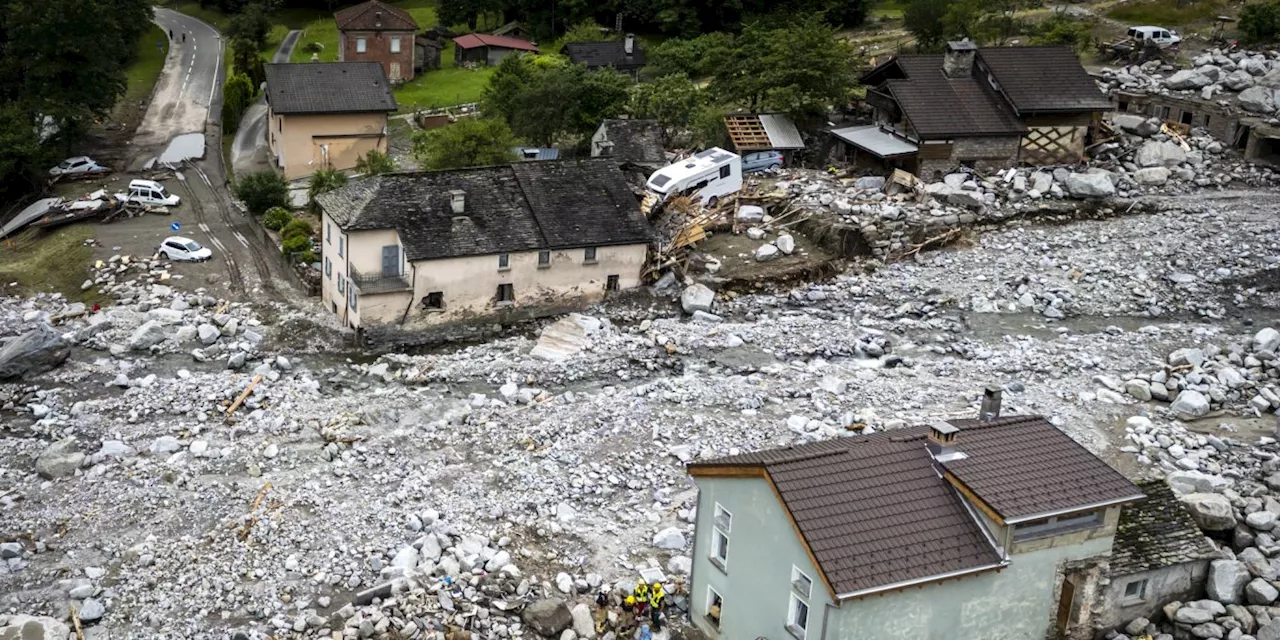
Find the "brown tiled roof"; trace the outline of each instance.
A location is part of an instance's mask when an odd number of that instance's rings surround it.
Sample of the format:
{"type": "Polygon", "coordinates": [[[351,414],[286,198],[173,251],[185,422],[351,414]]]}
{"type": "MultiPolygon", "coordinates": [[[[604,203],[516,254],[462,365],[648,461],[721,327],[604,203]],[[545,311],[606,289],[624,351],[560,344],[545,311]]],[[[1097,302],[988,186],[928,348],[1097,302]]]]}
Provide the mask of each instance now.
{"type": "MultiPolygon", "coordinates": [[[[953,485],[943,479],[926,447],[929,427],[921,426],[863,436],[846,437],[795,447],[763,451],[689,464],[690,473],[711,476],[724,467],[761,467],[768,475],[820,569],[839,596],[999,565],[1003,559],[953,485]]],[[[992,493],[974,492],[993,508],[1088,506],[1101,495],[1122,499],[1139,493],[1132,484],[1042,418],[1014,416],[986,422],[952,421],[960,430],[955,447],[970,457],[946,463],[946,470],[969,479],[992,493]],[[1043,501],[1024,500],[1009,488],[1025,481],[1026,494],[1049,493],[1043,501]]]]}
{"type": "Polygon", "coordinates": [[[1109,572],[1114,576],[1122,576],[1178,564],[1218,557],[1217,552],[1196,524],[1189,513],[1163,480],[1155,479],[1136,482],[1146,497],[1126,505],[1122,511],[1112,549],[1109,572]]]}
{"type": "Polygon", "coordinates": [[[908,77],[887,80],[887,88],[922,139],[1003,135],[1019,135],[1026,130],[1003,99],[975,77],[949,78],[942,73],[943,55],[903,55],[895,59],[908,77]]]}
{"type": "Polygon", "coordinates": [[[969,457],[944,463],[945,468],[1006,521],[1014,521],[1080,507],[1140,497],[1141,493],[1133,483],[1050,423],[1038,416],[1009,416],[986,422],[971,420],[952,420],[950,424],[962,430],[956,447],[969,457]]]}
{"type": "Polygon", "coordinates": [[[1111,109],[1111,104],[1082,66],[1070,47],[1063,45],[1045,46],[994,47],[979,49],[978,57],[991,71],[1019,114],[1085,112],[1111,109]]]}
{"type": "Polygon", "coordinates": [[[416,31],[419,25],[407,11],[378,0],[369,0],[363,3],[337,11],[334,15],[338,30],[376,31],[416,31]]]}

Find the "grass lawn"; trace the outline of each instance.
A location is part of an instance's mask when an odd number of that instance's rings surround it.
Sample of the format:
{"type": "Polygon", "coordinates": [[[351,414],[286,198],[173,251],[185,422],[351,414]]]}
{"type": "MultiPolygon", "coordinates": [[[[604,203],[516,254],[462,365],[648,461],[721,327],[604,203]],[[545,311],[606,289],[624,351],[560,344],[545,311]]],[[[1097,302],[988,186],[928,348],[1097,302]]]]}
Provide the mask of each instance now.
{"type": "Polygon", "coordinates": [[[1106,14],[1109,18],[1135,25],[1154,25],[1166,27],[1176,27],[1204,21],[1210,21],[1226,9],[1223,3],[1218,0],[1203,1],[1194,3],[1176,0],[1145,0],[1140,2],[1135,2],[1118,5],[1106,14]]]}
{"type": "Polygon", "coordinates": [[[196,0],[180,0],[176,2],[164,2],[157,5],[177,11],[181,13],[195,17],[209,24],[219,31],[225,32],[230,25],[230,17],[217,10],[202,8],[196,0]]]}
{"type": "Polygon", "coordinates": [[[89,275],[94,250],[83,243],[94,236],[91,224],[78,224],[50,231],[28,230],[4,241],[0,249],[0,280],[6,283],[15,282],[24,292],[61,292],[69,299],[91,304],[104,302],[108,299],[94,288],[87,292],[80,290],[80,286],[89,275]]]}
{"type": "MultiPolygon", "coordinates": [[[[291,57],[292,62],[310,62],[312,54],[303,51],[304,46],[310,43],[318,43],[322,48],[318,54],[321,61],[336,61],[338,57],[338,31],[332,14],[312,15],[309,21],[291,27],[304,30],[291,57]]],[[[437,24],[435,0],[396,0],[388,3],[407,11],[418,24],[420,29],[427,29],[437,24]]]]}
{"type": "Polygon", "coordinates": [[[122,100],[126,102],[136,102],[149,96],[157,81],[163,67],[169,44],[167,34],[157,25],[153,23],[142,36],[137,46],[137,59],[127,68],[127,88],[122,100]]]}
{"type": "Polygon", "coordinates": [[[411,112],[416,108],[428,109],[478,101],[489,79],[496,70],[494,66],[482,67],[474,69],[456,67],[453,63],[454,53],[454,45],[450,43],[441,53],[441,69],[427,72],[396,88],[395,96],[401,112],[411,112]]]}

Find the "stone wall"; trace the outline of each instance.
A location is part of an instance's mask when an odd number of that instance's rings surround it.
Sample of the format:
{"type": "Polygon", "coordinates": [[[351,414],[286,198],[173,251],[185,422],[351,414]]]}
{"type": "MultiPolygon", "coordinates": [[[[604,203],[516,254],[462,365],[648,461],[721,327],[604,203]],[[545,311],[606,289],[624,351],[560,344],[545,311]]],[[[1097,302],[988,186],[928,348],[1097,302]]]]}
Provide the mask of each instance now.
{"type": "Polygon", "coordinates": [[[928,181],[939,179],[944,175],[961,166],[967,166],[983,172],[995,171],[1016,165],[1021,140],[1021,136],[989,137],[957,138],[951,146],[950,158],[937,160],[925,159],[920,160],[920,169],[917,175],[928,181]]]}

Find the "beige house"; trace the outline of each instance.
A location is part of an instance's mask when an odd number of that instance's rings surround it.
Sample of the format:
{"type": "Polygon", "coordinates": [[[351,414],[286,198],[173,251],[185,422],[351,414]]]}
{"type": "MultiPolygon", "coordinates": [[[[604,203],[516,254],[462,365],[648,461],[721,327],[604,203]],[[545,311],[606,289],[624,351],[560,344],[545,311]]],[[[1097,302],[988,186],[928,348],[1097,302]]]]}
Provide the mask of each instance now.
{"type": "Polygon", "coordinates": [[[345,325],[361,331],[375,327],[416,330],[483,319],[509,321],[569,311],[600,300],[609,293],[639,286],[651,232],[619,168],[609,159],[533,162],[445,171],[392,173],[355,180],[341,188],[318,197],[323,222],[323,302],[345,325]]]}
{"type": "Polygon", "coordinates": [[[381,64],[377,62],[337,62],[329,63],[265,64],[269,114],[267,136],[272,160],[289,180],[308,176],[324,168],[344,170],[353,168],[358,158],[372,150],[387,152],[387,115],[398,109],[381,64]]]}

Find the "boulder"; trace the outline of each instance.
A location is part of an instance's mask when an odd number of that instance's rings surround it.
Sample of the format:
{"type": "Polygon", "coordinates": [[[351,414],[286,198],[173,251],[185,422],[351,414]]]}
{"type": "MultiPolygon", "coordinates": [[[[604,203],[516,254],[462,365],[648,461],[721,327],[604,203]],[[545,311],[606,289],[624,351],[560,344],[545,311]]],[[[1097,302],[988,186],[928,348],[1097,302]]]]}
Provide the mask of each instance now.
{"type": "Polygon", "coordinates": [[[80,468],[84,461],[85,455],[79,451],[78,443],[75,437],[69,437],[61,440],[45,449],[36,460],[35,469],[40,476],[46,479],[52,479],[74,475],[75,471],[80,468]]]}
{"type": "Polygon", "coordinates": [[[585,603],[578,603],[571,609],[572,625],[573,630],[578,638],[589,640],[596,638],[595,626],[590,607],[585,603]]]}
{"type": "Polygon", "coordinates": [[[22,615],[9,616],[6,626],[0,626],[0,639],[7,640],[66,640],[72,633],[71,629],[63,622],[50,617],[33,617],[22,615]]]}
{"type": "Polygon", "coordinates": [[[1239,105],[1247,111],[1260,114],[1270,114],[1275,110],[1274,93],[1272,89],[1264,86],[1253,86],[1241,92],[1237,97],[1239,105]]]}
{"type": "Polygon", "coordinates": [[[1226,76],[1223,80],[1223,85],[1234,91],[1241,91],[1253,86],[1255,82],[1253,76],[1247,71],[1241,69],[1237,69],[1226,76]]]}
{"type": "Polygon", "coordinates": [[[1169,409],[1181,418],[1193,419],[1202,417],[1208,414],[1210,410],[1209,401],[1198,391],[1188,389],[1180,392],[1169,409]]]}
{"type": "Polygon", "coordinates": [[[1133,172],[1132,177],[1135,182],[1141,185],[1148,186],[1157,186],[1165,184],[1170,176],[1170,170],[1164,167],[1146,167],[1133,172]]]}
{"type": "Polygon", "coordinates": [[[1186,69],[1178,71],[1171,76],[1165,81],[1165,85],[1172,89],[1190,90],[1195,89],[1199,89],[1213,83],[1213,78],[1204,72],[1202,69],[1186,69]]]}
{"type": "Polygon", "coordinates": [[[1201,493],[1218,493],[1232,486],[1232,481],[1224,476],[1209,474],[1194,470],[1180,470],[1166,474],[1165,481],[1176,494],[1201,493]]]}
{"type": "Polygon", "coordinates": [[[744,205],[739,207],[735,218],[740,222],[746,222],[751,223],[763,221],[765,214],[764,210],[760,206],[752,205],[744,205]]]}
{"type": "Polygon", "coordinates": [[[786,255],[791,255],[794,251],[796,247],[794,237],[788,234],[782,234],[777,237],[774,243],[781,252],[786,255]]]}
{"type": "Polygon", "coordinates": [[[1211,562],[1206,587],[1206,595],[1211,599],[1223,604],[1242,604],[1245,586],[1250,583],[1251,577],[1245,564],[1235,560],[1219,559],[1211,562]]]}
{"type": "Polygon", "coordinates": [[[1151,622],[1146,618],[1140,617],[1129,622],[1124,629],[1127,634],[1131,636],[1135,636],[1140,635],[1145,632],[1146,628],[1151,622]]]}
{"type": "Polygon", "coordinates": [[[1225,633],[1223,627],[1213,622],[1208,622],[1194,626],[1191,630],[1191,637],[1206,640],[1223,638],[1225,633]]]}
{"type": "Polygon", "coordinates": [[[780,256],[780,251],[778,247],[772,244],[764,244],[757,248],[755,255],[755,260],[758,262],[767,262],[775,259],[780,256]]]}
{"type": "Polygon", "coordinates": [[[886,181],[884,177],[880,176],[864,176],[858,178],[853,185],[855,189],[862,190],[883,190],[886,181]]]}
{"type": "Polygon", "coordinates": [[[529,604],[522,613],[522,620],[537,633],[543,636],[556,636],[573,624],[573,617],[568,607],[564,601],[559,599],[542,599],[529,604]]]}
{"type": "Polygon", "coordinates": [[[1179,497],[1180,501],[1185,505],[1199,527],[1206,531],[1229,531],[1235,527],[1236,523],[1235,511],[1228,499],[1220,494],[1212,493],[1189,493],[1179,497]]]}
{"type": "Polygon", "coordinates": [[[1203,609],[1188,606],[1184,606],[1176,610],[1172,618],[1176,622],[1189,625],[1201,624],[1212,621],[1214,617],[1212,613],[1203,609]]]}
{"type": "MultiPolygon", "coordinates": [[[[533,357],[554,362],[563,361],[579,353],[592,342],[592,336],[602,328],[603,324],[599,319],[581,314],[573,313],[543,328],[536,344],[530,352],[533,357]]],[[[515,394],[513,390],[507,401],[513,401],[515,394]]],[[[503,392],[504,398],[508,395],[503,392]]]]}
{"type": "Polygon", "coordinates": [[[981,209],[985,203],[982,194],[975,191],[966,191],[962,190],[953,192],[947,196],[947,203],[954,205],[961,206],[973,209],[981,209]]]}
{"type": "Polygon", "coordinates": [[[1256,578],[1245,585],[1245,596],[1250,604],[1259,605],[1268,605],[1275,601],[1280,596],[1280,592],[1268,582],[1261,578],[1256,578]]]}
{"type": "Polygon", "coordinates": [[[216,327],[210,324],[202,324],[197,327],[197,337],[202,344],[207,346],[215,343],[221,334],[221,331],[216,327]]]}
{"type": "Polygon", "coordinates": [[[145,350],[164,341],[167,336],[167,331],[162,323],[156,320],[149,320],[135,330],[129,339],[128,346],[131,350],[145,350]]]}
{"type": "Polygon", "coordinates": [[[5,342],[0,350],[0,381],[41,374],[56,368],[66,361],[71,351],[71,345],[47,324],[40,324],[31,330],[5,342]]]}
{"type": "Polygon", "coordinates": [[[1272,620],[1269,624],[1261,628],[1254,634],[1255,640],[1280,640],[1280,618],[1272,620]]]}
{"type": "Polygon", "coordinates": [[[1100,198],[1115,195],[1115,187],[1108,173],[1102,172],[1092,172],[1090,173],[1071,173],[1066,180],[1067,191],[1074,197],[1081,198],[1100,198]]]}
{"type": "Polygon", "coordinates": [[[685,313],[690,314],[698,310],[710,312],[714,301],[715,294],[711,289],[700,283],[695,283],[684,290],[681,295],[681,306],[685,313]]]}
{"type": "Polygon", "coordinates": [[[686,545],[686,541],[682,532],[678,528],[672,527],[660,531],[653,537],[652,544],[660,549],[673,550],[682,550],[686,545]]]}
{"type": "Polygon", "coordinates": [[[1031,175],[1031,190],[1038,191],[1042,193],[1049,191],[1053,183],[1053,175],[1044,171],[1037,171],[1031,175]]]}
{"type": "Polygon", "coordinates": [[[1269,327],[1261,330],[1256,333],[1253,339],[1252,347],[1253,351],[1267,351],[1274,352],[1280,349],[1280,331],[1269,327]]]}
{"type": "Polygon", "coordinates": [[[1148,140],[1141,145],[1135,155],[1135,162],[1141,167],[1171,167],[1176,166],[1186,161],[1186,153],[1181,146],[1170,142],[1152,140],[1148,140]]]}

